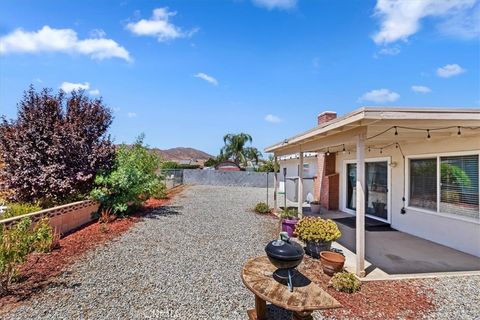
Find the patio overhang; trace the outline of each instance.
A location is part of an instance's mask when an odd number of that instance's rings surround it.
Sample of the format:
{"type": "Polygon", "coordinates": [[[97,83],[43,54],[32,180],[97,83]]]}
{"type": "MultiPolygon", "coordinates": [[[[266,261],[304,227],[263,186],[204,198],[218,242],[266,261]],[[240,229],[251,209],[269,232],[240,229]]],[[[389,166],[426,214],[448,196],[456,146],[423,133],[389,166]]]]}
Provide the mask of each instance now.
{"type": "Polygon", "coordinates": [[[369,145],[375,147],[394,142],[402,143],[414,140],[427,138],[426,129],[430,129],[431,139],[440,139],[458,134],[458,126],[462,126],[462,135],[468,136],[479,133],[474,130],[468,130],[468,127],[478,127],[480,122],[480,109],[445,109],[393,107],[362,107],[350,113],[302,133],[291,137],[265,148],[265,152],[280,156],[298,153],[300,149],[304,152],[321,152],[330,147],[339,149],[334,151],[342,151],[344,146],[347,151],[355,150],[356,141],[355,137],[359,134],[364,133],[369,145]],[[396,125],[399,134],[395,136],[393,129],[396,125]],[[385,134],[379,134],[386,130],[385,134]],[[407,126],[409,129],[402,128],[407,126]]]}
{"type": "MultiPolygon", "coordinates": [[[[466,137],[478,134],[480,127],[480,109],[443,109],[421,108],[373,107],[362,107],[348,114],[266,148],[265,152],[274,153],[275,157],[292,154],[299,153],[299,163],[302,168],[303,153],[308,152],[328,153],[341,152],[355,153],[356,165],[356,274],[362,278],[365,274],[365,149],[377,149],[381,150],[391,147],[401,148],[401,144],[419,141],[444,139],[448,137],[459,136],[466,137]]],[[[301,182],[298,189],[299,209],[300,215],[303,202],[303,187],[301,182]]],[[[478,145],[477,149],[480,149],[480,139],[478,139],[478,145]]]]}

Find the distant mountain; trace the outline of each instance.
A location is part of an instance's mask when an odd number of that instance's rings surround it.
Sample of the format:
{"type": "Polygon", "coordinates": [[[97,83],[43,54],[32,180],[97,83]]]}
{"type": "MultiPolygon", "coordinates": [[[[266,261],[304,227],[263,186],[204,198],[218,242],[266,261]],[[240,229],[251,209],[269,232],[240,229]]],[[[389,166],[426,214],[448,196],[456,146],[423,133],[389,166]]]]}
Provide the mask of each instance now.
{"type": "Polygon", "coordinates": [[[178,147],[164,150],[156,148],[150,149],[154,151],[164,160],[173,161],[191,160],[201,162],[203,163],[206,159],[207,160],[213,156],[205,152],[193,148],[183,147],[178,147]]]}

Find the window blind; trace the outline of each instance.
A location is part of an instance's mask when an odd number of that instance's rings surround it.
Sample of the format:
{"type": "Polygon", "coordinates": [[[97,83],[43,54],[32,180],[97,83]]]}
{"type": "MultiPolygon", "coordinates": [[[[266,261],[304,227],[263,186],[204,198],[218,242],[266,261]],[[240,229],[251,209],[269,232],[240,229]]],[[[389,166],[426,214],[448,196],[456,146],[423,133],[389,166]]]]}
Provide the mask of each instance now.
{"type": "Polygon", "coordinates": [[[409,205],[420,208],[436,211],[437,209],[437,158],[430,158],[426,159],[410,159],[410,184],[409,205]]]}
{"type": "Polygon", "coordinates": [[[470,155],[468,156],[452,156],[440,157],[440,212],[444,212],[477,219],[479,218],[479,155],[470,155]]]}

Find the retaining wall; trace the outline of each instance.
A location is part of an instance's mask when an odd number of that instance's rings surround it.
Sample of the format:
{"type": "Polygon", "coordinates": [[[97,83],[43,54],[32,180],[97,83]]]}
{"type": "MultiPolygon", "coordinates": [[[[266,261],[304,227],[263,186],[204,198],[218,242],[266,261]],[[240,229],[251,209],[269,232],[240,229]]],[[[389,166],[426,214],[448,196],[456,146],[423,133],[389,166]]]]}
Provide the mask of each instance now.
{"type": "Polygon", "coordinates": [[[55,207],[23,215],[0,220],[0,224],[9,225],[25,217],[30,217],[34,223],[47,215],[49,219],[50,224],[56,233],[64,234],[70,231],[88,223],[93,220],[91,214],[99,209],[99,203],[91,200],[85,200],[55,207]]]}
{"type": "Polygon", "coordinates": [[[208,170],[186,169],[183,172],[183,183],[186,184],[209,185],[222,186],[258,187],[267,188],[267,177],[268,179],[268,186],[273,188],[274,174],[272,173],[266,173],[242,171],[226,171],[208,170]]]}

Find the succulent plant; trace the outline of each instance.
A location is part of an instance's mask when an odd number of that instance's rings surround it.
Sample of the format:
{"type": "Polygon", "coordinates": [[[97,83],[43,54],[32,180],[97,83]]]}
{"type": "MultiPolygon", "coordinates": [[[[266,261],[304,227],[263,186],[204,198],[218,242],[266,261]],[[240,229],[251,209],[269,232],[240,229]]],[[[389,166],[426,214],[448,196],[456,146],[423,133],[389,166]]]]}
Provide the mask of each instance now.
{"type": "Polygon", "coordinates": [[[341,233],[336,223],[329,219],[324,219],[317,217],[305,217],[300,220],[296,225],[295,234],[300,240],[305,241],[327,242],[335,240],[341,237],[341,233]]]}
{"type": "Polygon", "coordinates": [[[346,272],[339,272],[334,275],[331,279],[329,283],[329,286],[333,287],[335,290],[343,292],[352,293],[356,292],[356,291],[360,290],[361,284],[361,283],[352,273],[346,272]]]}

